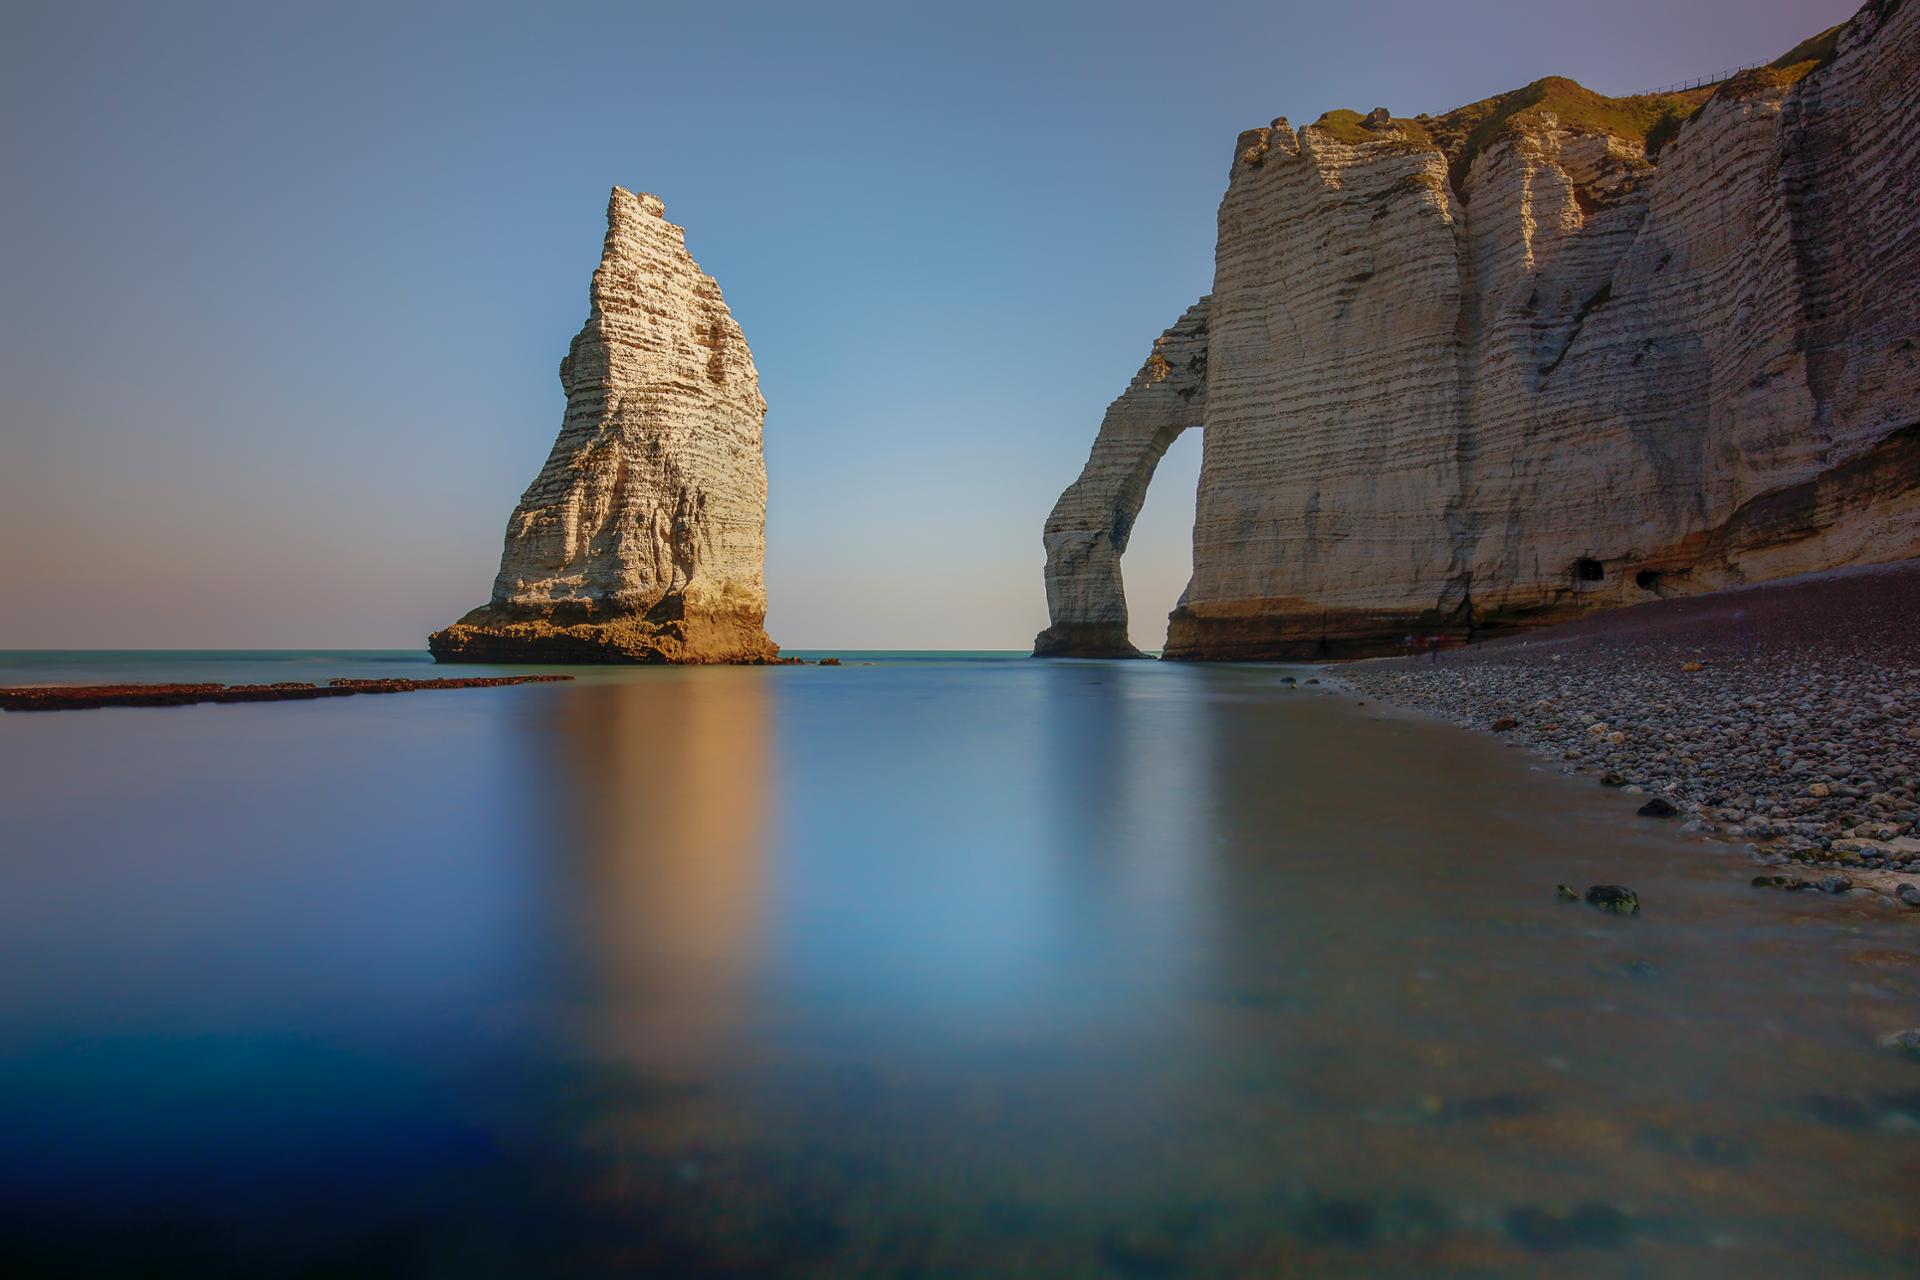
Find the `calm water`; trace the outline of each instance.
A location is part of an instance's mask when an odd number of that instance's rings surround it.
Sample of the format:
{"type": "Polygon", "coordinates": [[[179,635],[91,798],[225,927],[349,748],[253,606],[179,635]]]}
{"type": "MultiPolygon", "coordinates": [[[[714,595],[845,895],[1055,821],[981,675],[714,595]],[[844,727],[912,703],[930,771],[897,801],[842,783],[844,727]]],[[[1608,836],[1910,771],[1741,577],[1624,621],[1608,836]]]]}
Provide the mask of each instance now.
{"type": "MultiPolygon", "coordinates": [[[[1631,815],[1632,799],[1544,771],[1492,741],[1280,682],[1279,669],[847,656],[845,668],[621,671],[570,684],[285,704],[0,715],[0,1271],[10,1274],[1071,1276],[1911,1274],[1920,1258],[1920,1066],[1877,1052],[1876,1035],[1920,1022],[1920,933],[1879,910],[1750,890],[1746,862],[1631,815]],[[1632,884],[1647,912],[1628,920],[1554,902],[1555,882],[1632,884]]],[[[312,679],[415,671],[419,655],[12,655],[0,655],[0,680],[312,679]]]]}

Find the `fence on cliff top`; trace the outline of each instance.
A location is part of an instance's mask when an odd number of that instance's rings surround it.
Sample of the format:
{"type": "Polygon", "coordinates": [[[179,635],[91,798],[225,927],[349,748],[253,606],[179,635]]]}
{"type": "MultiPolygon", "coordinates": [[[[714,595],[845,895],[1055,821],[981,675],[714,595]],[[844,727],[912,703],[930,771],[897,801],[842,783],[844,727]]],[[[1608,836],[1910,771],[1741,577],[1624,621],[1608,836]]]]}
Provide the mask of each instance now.
{"type": "Polygon", "coordinates": [[[1722,82],[1744,72],[1770,65],[1766,60],[1734,67],[1712,74],[1651,89],[1644,90],[1630,96],[1652,96],[1683,92],[1722,82]]]}

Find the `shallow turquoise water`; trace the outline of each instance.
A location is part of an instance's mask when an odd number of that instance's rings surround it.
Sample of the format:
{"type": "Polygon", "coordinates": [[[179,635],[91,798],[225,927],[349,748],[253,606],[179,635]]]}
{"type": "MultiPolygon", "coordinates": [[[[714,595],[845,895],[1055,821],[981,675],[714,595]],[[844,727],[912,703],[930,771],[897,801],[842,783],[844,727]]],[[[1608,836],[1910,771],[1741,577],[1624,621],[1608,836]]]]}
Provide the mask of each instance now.
{"type": "MultiPolygon", "coordinates": [[[[1546,772],[1495,742],[1282,682],[1282,669],[839,653],[847,667],[598,671],[575,683],[302,703],[0,715],[0,1271],[29,1274],[649,1275],[1909,1274],[1916,1262],[1920,1067],[1877,1052],[1875,1035],[1920,1022],[1920,951],[1906,922],[1856,904],[1750,891],[1745,860],[1631,816],[1631,799],[1546,772]],[[1555,882],[1632,884],[1648,910],[1628,920],[1554,902],[1555,882]]],[[[0,656],[0,683],[426,675],[422,654],[0,656]]]]}

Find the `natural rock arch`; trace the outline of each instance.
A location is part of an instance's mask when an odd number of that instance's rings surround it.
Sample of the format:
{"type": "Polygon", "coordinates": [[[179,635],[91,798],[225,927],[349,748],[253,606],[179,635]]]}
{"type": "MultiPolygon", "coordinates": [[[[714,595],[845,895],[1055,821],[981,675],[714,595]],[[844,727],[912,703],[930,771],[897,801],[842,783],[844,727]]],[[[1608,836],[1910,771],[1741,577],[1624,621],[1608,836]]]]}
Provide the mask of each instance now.
{"type": "Polygon", "coordinates": [[[1128,614],[1120,565],[1154,471],[1172,442],[1187,428],[1204,424],[1209,298],[1203,297],[1155,341],[1151,353],[1124,393],[1108,407],[1089,457],[1078,479],[1060,496],[1045,525],[1045,578],[1050,625],[1035,638],[1034,656],[1142,657],[1128,637],[1128,614]]]}

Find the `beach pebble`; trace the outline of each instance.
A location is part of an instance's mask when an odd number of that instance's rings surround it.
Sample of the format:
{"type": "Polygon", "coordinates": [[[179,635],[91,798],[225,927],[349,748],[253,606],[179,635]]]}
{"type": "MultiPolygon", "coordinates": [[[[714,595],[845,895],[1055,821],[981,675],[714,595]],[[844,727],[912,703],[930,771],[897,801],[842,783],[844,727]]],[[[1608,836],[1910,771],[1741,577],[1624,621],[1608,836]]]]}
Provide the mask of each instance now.
{"type": "Polygon", "coordinates": [[[1639,611],[1568,625],[1555,645],[1502,640],[1463,648],[1438,667],[1392,659],[1343,667],[1342,680],[1356,694],[1420,709],[1483,731],[1500,724],[1504,740],[1647,801],[1644,813],[1695,820],[1695,830],[1733,837],[1767,859],[1826,869],[1859,869],[1864,887],[1896,893],[1890,880],[1865,882],[1867,872],[1920,875],[1920,664],[1920,612],[1905,606],[1905,581],[1866,575],[1847,584],[1785,588],[1776,603],[1771,586],[1742,598],[1748,624],[1730,629],[1713,596],[1651,605],[1663,625],[1641,628],[1627,621],[1639,611]],[[1775,620],[1763,629],[1752,622],[1763,614],[1775,620]],[[1845,616],[1851,625],[1835,629],[1830,620],[1845,616]]]}
{"type": "Polygon", "coordinates": [[[1909,1028],[1884,1035],[1878,1039],[1878,1044],[1881,1049],[1920,1058],[1920,1028],[1909,1028]]]}
{"type": "Polygon", "coordinates": [[[1624,886],[1616,885],[1596,885],[1590,887],[1585,894],[1585,901],[1599,909],[1617,914],[1633,915],[1639,913],[1639,902],[1634,891],[1624,886]]]}

